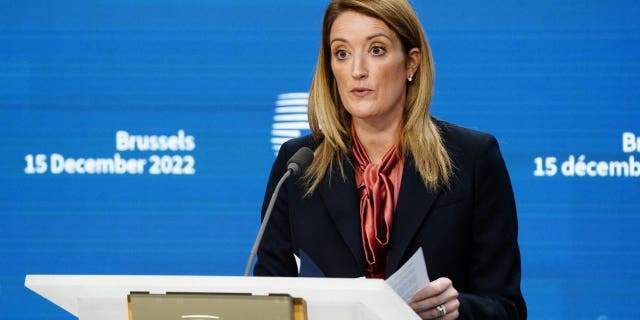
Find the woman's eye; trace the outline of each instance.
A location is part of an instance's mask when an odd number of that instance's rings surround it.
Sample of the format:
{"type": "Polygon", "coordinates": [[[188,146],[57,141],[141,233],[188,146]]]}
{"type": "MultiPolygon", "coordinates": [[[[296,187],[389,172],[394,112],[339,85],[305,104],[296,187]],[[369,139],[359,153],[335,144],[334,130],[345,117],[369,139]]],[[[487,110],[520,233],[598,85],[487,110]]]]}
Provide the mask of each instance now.
{"type": "Polygon", "coordinates": [[[385,50],[383,47],[378,46],[374,46],[373,48],[372,46],[371,53],[375,56],[379,56],[384,55],[386,51],[385,50]]]}
{"type": "Polygon", "coordinates": [[[337,50],[335,53],[336,58],[340,60],[343,60],[347,58],[348,56],[348,54],[346,50],[337,50]]]}

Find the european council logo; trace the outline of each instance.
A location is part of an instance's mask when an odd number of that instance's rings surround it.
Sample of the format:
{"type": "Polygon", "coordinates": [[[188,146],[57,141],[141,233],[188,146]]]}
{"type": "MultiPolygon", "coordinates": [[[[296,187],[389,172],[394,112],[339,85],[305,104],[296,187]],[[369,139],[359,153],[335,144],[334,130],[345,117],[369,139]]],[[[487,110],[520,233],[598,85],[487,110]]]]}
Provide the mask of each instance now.
{"type": "Polygon", "coordinates": [[[310,131],[307,114],[308,100],[308,93],[298,92],[300,93],[287,93],[279,94],[277,98],[271,133],[271,138],[272,148],[275,154],[277,154],[282,144],[290,139],[299,137],[308,134],[310,131]]]}

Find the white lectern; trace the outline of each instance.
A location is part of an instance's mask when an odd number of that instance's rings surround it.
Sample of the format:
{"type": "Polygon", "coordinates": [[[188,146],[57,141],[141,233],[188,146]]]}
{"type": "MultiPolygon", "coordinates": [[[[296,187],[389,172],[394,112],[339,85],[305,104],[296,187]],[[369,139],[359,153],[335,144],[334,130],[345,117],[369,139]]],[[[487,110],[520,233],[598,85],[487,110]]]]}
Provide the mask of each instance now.
{"type": "Polygon", "coordinates": [[[309,320],[327,319],[370,320],[403,319],[419,319],[417,314],[382,280],[376,279],[299,278],[269,277],[226,277],[204,276],[149,276],[105,275],[26,275],[25,286],[76,316],[81,320],[128,320],[127,295],[131,292],[146,292],[163,294],[169,292],[251,293],[255,295],[280,294],[288,294],[306,299],[309,320]]]}

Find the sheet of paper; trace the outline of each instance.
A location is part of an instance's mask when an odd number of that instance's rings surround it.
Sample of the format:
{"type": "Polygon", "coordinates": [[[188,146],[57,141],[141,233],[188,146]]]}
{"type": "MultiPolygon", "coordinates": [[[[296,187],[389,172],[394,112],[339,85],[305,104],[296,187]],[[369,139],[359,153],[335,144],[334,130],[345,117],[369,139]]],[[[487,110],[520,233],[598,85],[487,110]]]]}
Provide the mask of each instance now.
{"type": "Polygon", "coordinates": [[[415,293],[426,286],[430,282],[427,271],[422,248],[419,248],[405,264],[386,280],[388,284],[404,301],[409,302],[415,293]]]}

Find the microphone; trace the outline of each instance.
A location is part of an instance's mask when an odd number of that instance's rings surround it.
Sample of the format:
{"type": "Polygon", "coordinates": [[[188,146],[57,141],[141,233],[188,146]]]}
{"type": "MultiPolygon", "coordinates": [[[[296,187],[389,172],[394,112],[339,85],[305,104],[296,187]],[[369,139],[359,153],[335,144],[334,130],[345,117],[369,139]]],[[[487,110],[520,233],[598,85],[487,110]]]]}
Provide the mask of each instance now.
{"type": "Polygon", "coordinates": [[[299,174],[303,171],[310,165],[313,160],[314,156],[313,151],[307,147],[301,147],[287,162],[287,169],[291,170],[291,174],[294,176],[299,174]]]}
{"type": "Polygon", "coordinates": [[[287,162],[287,170],[283,175],[277,184],[273,192],[258,233],[252,248],[250,254],[245,270],[244,276],[249,276],[250,271],[252,266],[264,233],[273,209],[277,195],[284,181],[292,175],[295,176],[302,173],[312,163],[314,155],[312,150],[307,147],[301,147],[287,162]]]}

